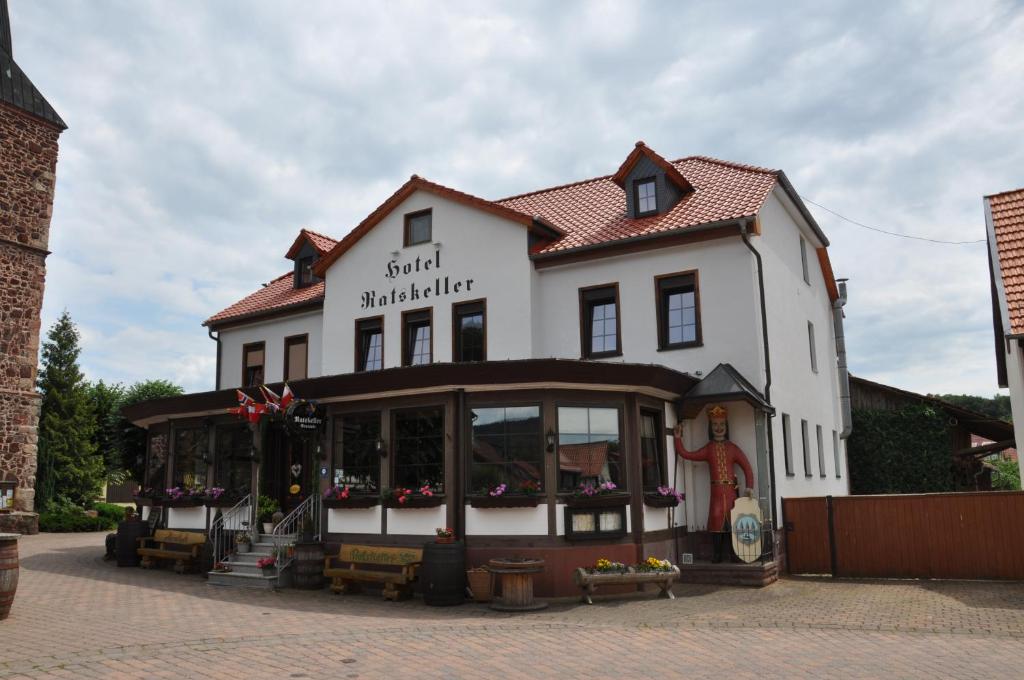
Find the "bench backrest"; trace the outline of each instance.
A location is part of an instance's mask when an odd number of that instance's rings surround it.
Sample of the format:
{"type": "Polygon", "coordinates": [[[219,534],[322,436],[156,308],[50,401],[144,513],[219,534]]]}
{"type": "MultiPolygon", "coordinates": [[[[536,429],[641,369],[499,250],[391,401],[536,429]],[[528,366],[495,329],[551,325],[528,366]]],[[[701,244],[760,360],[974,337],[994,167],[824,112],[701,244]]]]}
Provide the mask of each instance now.
{"type": "Polygon", "coordinates": [[[419,548],[411,548],[364,545],[343,545],[340,550],[338,560],[354,564],[372,564],[398,566],[403,566],[416,562],[422,561],[423,550],[419,548]]]}
{"type": "Polygon", "coordinates": [[[201,533],[166,529],[157,529],[153,537],[153,541],[188,545],[192,545],[205,543],[206,539],[205,535],[201,533]]]}

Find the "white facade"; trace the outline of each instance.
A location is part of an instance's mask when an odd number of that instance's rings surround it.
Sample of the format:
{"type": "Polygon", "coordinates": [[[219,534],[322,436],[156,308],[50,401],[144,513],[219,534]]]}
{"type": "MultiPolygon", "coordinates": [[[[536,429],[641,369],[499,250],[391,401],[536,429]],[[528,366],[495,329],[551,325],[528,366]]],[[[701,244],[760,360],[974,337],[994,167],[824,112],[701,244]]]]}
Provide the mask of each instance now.
{"type": "Polygon", "coordinates": [[[239,387],[242,383],[243,349],[246,344],[265,342],[264,383],[281,382],[284,378],[285,338],[308,335],[307,355],[308,359],[308,378],[323,375],[321,365],[324,349],[322,344],[323,330],[322,313],[318,310],[220,330],[219,336],[221,344],[220,387],[225,388],[239,387]]]}

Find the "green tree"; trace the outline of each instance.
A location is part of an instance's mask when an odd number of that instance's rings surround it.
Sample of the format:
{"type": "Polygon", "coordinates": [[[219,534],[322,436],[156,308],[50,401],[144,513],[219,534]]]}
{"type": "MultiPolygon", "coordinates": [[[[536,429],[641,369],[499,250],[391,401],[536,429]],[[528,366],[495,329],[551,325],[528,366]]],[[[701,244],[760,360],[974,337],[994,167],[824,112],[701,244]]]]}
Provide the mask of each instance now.
{"type": "Polygon", "coordinates": [[[103,458],[107,482],[115,483],[124,477],[124,466],[117,443],[117,437],[120,415],[120,410],[126,389],[119,383],[107,384],[102,380],[88,386],[87,391],[94,415],[95,427],[92,439],[97,451],[103,458]]]}
{"type": "Polygon", "coordinates": [[[992,417],[1012,422],[1012,414],[1009,396],[995,394],[992,398],[970,395],[965,395],[946,394],[944,395],[934,395],[943,400],[958,406],[992,417]]]}
{"type": "Polygon", "coordinates": [[[39,469],[37,487],[39,507],[43,509],[57,501],[81,505],[91,504],[98,494],[104,477],[103,457],[97,453],[94,441],[95,422],[88,387],[77,363],[81,352],[78,331],[66,309],[49,331],[42,348],[42,360],[37,385],[42,397],[39,430],[39,469]]]}
{"type": "Polygon", "coordinates": [[[1020,469],[1018,461],[999,458],[991,463],[994,470],[992,478],[992,488],[995,490],[1021,490],[1021,486],[1020,469]]]}
{"type": "MultiPolygon", "coordinates": [[[[118,413],[116,430],[117,446],[117,453],[122,464],[133,480],[144,486],[145,480],[146,430],[136,426],[118,413]]],[[[185,393],[182,388],[166,380],[157,379],[139,382],[126,389],[120,404],[122,408],[153,399],[176,396],[185,393]]]]}

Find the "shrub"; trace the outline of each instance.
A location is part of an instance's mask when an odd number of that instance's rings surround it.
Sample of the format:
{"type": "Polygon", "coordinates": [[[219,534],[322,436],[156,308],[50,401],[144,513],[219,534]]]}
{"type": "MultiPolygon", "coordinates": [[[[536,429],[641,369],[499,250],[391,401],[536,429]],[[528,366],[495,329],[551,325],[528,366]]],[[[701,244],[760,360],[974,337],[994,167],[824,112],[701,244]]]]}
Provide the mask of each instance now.
{"type": "Polygon", "coordinates": [[[65,506],[42,512],[39,517],[39,523],[40,531],[58,533],[104,531],[116,528],[118,520],[100,514],[96,517],[90,517],[80,508],[69,507],[65,506]]]}
{"type": "Polygon", "coordinates": [[[96,502],[93,507],[101,517],[108,519],[116,524],[125,519],[125,507],[110,503],[96,502]]]}
{"type": "Polygon", "coordinates": [[[271,523],[273,514],[281,510],[278,503],[275,499],[261,494],[258,499],[259,513],[259,522],[271,523]]]}

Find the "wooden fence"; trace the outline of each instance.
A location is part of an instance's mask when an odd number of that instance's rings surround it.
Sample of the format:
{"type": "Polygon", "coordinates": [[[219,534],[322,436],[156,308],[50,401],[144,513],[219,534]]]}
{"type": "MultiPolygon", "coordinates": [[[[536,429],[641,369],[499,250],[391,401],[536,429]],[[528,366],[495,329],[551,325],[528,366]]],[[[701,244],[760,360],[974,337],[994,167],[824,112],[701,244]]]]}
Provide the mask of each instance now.
{"type": "Polygon", "coordinates": [[[846,577],[981,579],[1024,579],[1024,491],[795,498],[782,499],[788,570],[794,574],[829,574],[846,577]]]}

